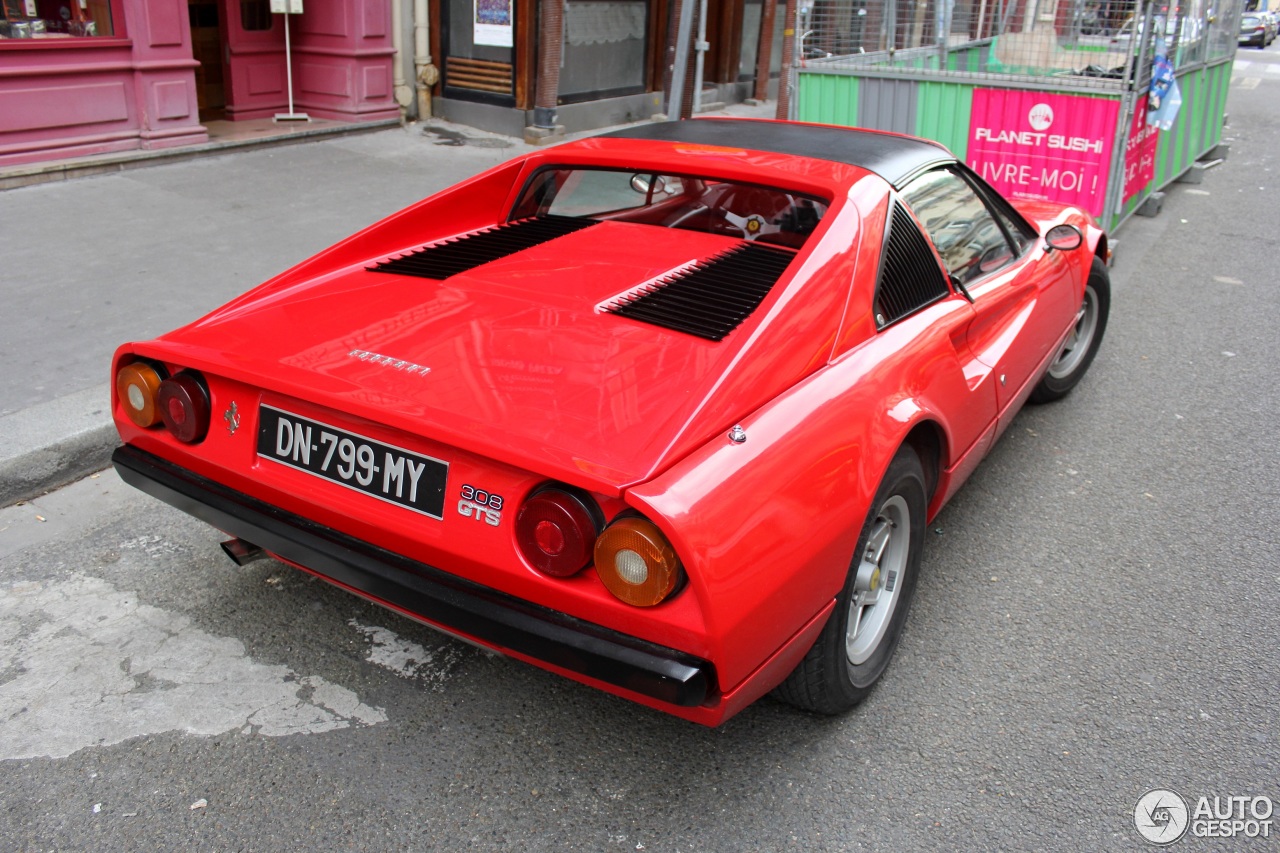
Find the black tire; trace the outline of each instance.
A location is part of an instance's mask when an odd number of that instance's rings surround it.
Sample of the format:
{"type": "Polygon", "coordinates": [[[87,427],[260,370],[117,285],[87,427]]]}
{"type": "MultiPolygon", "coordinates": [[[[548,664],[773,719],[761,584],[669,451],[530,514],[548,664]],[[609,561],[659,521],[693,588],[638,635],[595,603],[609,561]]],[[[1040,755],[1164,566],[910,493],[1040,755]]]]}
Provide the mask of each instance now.
{"type": "Polygon", "coordinates": [[[924,470],[915,451],[904,445],[891,462],[865,520],[845,582],[830,618],[805,658],[774,692],[779,699],[800,708],[823,714],[841,714],[865,699],[885,670],[897,646],[916,585],[923,546],[927,504],[924,470]],[[875,560],[865,560],[881,536],[887,537],[875,560]],[[856,609],[861,624],[850,637],[849,628],[856,609]],[[882,595],[886,610],[876,614],[882,595]],[[877,596],[872,604],[865,603],[872,592],[877,596]]]}
{"type": "Polygon", "coordinates": [[[1104,262],[1094,257],[1079,315],[1074,330],[1029,397],[1032,403],[1046,403],[1056,401],[1067,395],[1079,382],[1088,370],[1102,341],[1107,324],[1111,296],[1109,274],[1104,262]]]}

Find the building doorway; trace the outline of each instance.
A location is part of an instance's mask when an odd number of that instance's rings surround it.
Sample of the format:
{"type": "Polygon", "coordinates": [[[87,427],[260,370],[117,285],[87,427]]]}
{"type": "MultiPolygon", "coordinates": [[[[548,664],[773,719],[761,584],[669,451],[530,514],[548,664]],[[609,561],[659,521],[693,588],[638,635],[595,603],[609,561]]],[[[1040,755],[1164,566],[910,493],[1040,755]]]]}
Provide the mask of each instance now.
{"type": "Polygon", "coordinates": [[[218,0],[188,0],[188,9],[192,38],[193,58],[200,63],[195,72],[197,99],[200,122],[225,119],[226,104],[226,39],[222,23],[221,4],[218,0]]]}

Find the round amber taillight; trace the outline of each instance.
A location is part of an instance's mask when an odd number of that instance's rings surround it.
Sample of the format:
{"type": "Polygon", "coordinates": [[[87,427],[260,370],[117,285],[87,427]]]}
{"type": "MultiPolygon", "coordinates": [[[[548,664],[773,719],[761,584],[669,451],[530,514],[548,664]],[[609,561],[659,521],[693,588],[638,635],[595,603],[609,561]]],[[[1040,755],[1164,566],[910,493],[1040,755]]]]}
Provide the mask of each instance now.
{"type": "Polygon", "coordinates": [[[116,376],[116,391],[122,407],[132,422],[143,428],[150,428],[160,423],[161,417],[157,403],[158,390],[164,379],[159,370],[145,362],[135,362],[121,367],[116,376]]]}
{"type": "Polygon", "coordinates": [[[570,577],[590,564],[594,544],[600,525],[585,498],[566,490],[551,487],[533,493],[520,509],[516,522],[516,538],[519,549],[529,563],[541,572],[557,577],[570,577]]]}
{"type": "Polygon", "coordinates": [[[200,377],[192,371],[184,371],[160,383],[157,395],[157,407],[166,427],[173,436],[184,443],[193,444],[203,440],[209,428],[211,409],[209,395],[200,377]]]}
{"type": "Polygon", "coordinates": [[[594,551],[595,569],[601,580],[611,593],[624,602],[643,607],[656,605],[666,599],[676,590],[683,575],[683,569],[673,547],[654,523],[642,517],[628,516],[616,520],[597,538],[594,551]]]}

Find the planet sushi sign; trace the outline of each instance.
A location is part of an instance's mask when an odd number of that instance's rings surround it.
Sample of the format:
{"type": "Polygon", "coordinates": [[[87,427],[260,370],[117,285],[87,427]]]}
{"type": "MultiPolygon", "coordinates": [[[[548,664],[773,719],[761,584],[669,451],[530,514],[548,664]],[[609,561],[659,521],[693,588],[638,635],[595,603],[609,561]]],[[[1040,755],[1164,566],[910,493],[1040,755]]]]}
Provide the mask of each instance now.
{"type": "Polygon", "coordinates": [[[996,189],[1010,198],[1041,199],[1076,205],[1099,217],[1102,213],[1106,196],[1108,168],[1120,103],[1108,99],[1052,94],[1031,91],[974,89],[967,155],[968,164],[996,189]]]}

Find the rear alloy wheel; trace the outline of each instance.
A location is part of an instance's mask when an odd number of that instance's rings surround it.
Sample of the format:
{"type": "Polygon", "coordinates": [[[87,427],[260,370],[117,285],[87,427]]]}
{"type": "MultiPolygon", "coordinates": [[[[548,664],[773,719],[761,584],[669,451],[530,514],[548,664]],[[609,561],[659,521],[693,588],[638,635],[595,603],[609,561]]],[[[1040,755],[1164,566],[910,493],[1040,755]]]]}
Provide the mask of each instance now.
{"type": "Polygon", "coordinates": [[[1059,352],[1030,396],[1032,403],[1045,403],[1055,401],[1067,395],[1083,377],[1089,368],[1101,343],[1108,320],[1110,297],[1109,275],[1105,265],[1100,259],[1094,258],[1081,307],[1077,312],[1075,325],[1059,352]]]}
{"type": "Polygon", "coordinates": [[[902,447],[888,468],[864,525],[843,589],[836,600],[836,607],[823,630],[804,659],[775,692],[780,699],[807,710],[827,714],[843,713],[864,699],[885,670],[900,638],[916,583],[921,559],[926,508],[925,476],[919,458],[911,447],[902,447]]]}
{"type": "Polygon", "coordinates": [[[902,589],[898,581],[904,574],[910,550],[910,511],[901,495],[894,495],[880,508],[855,573],[854,593],[850,602],[845,635],[846,656],[851,665],[858,666],[865,664],[879,647],[891,623],[902,589]]]}

